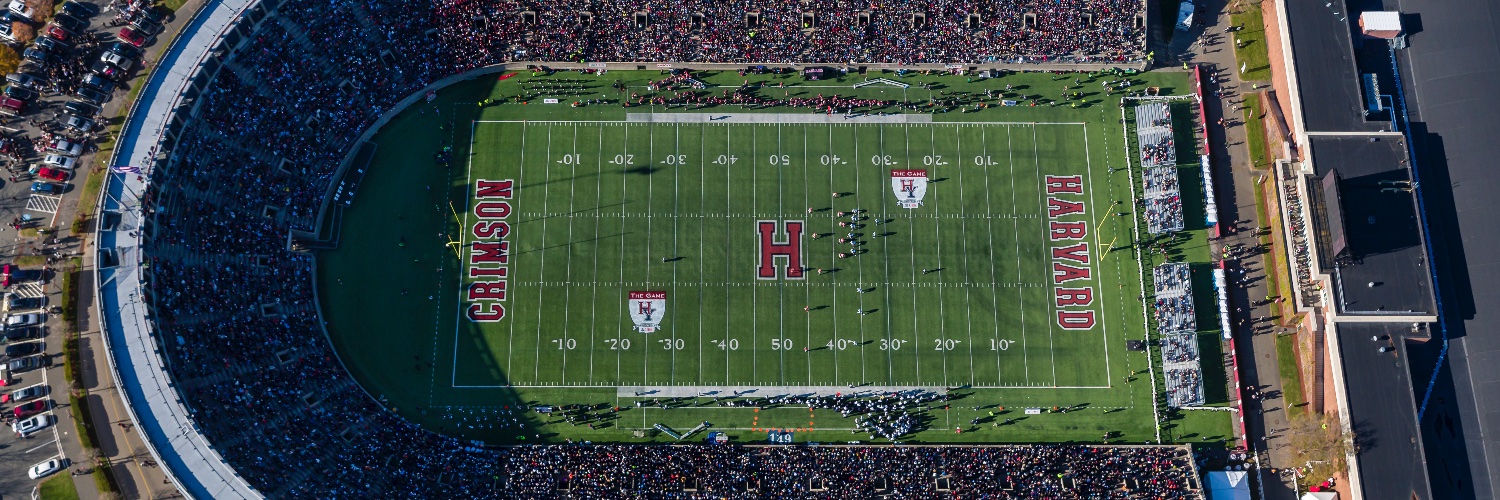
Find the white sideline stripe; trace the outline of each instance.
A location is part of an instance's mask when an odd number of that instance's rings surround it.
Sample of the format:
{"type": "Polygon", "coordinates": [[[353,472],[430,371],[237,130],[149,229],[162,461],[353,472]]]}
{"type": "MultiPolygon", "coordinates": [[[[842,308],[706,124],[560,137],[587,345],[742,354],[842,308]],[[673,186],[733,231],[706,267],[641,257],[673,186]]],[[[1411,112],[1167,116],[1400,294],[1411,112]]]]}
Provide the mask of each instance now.
{"type": "Polygon", "coordinates": [[[832,396],[837,394],[850,395],[876,395],[906,391],[919,390],[942,394],[947,394],[951,388],[943,386],[863,386],[851,388],[846,385],[809,385],[787,386],[749,385],[742,386],[728,385],[640,385],[638,386],[618,386],[616,397],[629,398],[690,397],[731,396],[735,395],[757,397],[784,396],[832,396]]]}
{"type": "MultiPolygon", "coordinates": [[[[640,386],[602,385],[576,384],[578,385],[454,385],[454,389],[569,388],[615,388],[617,392],[623,388],[636,388],[647,387],[658,388],[663,390],[675,388],[690,388],[688,396],[695,396],[691,388],[720,387],[746,389],[756,389],[760,388],[779,391],[775,394],[769,392],[748,394],[757,397],[774,395],[792,394],[787,391],[791,388],[820,388],[831,392],[826,393],[831,396],[834,392],[845,392],[851,390],[845,385],[809,386],[777,386],[755,385],[733,386],[700,386],[690,385],[676,386],[662,385],[640,386]]],[[[967,386],[950,388],[934,386],[866,386],[856,387],[855,390],[869,390],[873,387],[904,388],[899,390],[924,389],[947,392],[951,390],[988,389],[1039,389],[1048,390],[1071,389],[1114,389],[1109,386],[1058,386],[1034,385],[999,385],[967,386]]],[[[654,394],[655,398],[661,394],[654,394]]]]}
{"type": "Polygon", "coordinates": [[[766,113],[744,112],[740,114],[731,114],[704,112],[700,113],[668,113],[628,113],[626,122],[631,123],[745,123],[768,124],[797,124],[816,123],[820,124],[843,123],[869,123],[884,124],[931,123],[931,116],[924,114],[904,114],[862,115],[846,119],[843,114],[809,113],[766,113]]]}
{"type": "MultiPolygon", "coordinates": [[[[542,124],[579,124],[590,123],[611,125],[646,125],[655,122],[639,122],[612,120],[475,120],[474,123],[519,123],[542,124]]],[[[1086,122],[977,122],[943,121],[939,122],[918,123],[920,125],[943,126],[1025,126],[1048,125],[1084,125],[1086,122]]],[[[857,123],[849,123],[845,121],[841,121],[834,124],[860,125],[857,123]]],[[[810,123],[808,122],[798,121],[794,123],[810,123]]],[[[802,116],[800,113],[794,116],[802,116]]],[[[717,121],[709,124],[717,124],[717,121]]]]}
{"type": "MultiPolygon", "coordinates": [[[[809,214],[804,212],[779,214],[719,213],[686,213],[665,215],[642,212],[597,213],[603,209],[585,209],[571,212],[518,212],[519,216],[532,218],[532,220],[522,220],[517,223],[530,222],[544,218],[569,217],[629,217],[652,218],[656,217],[673,218],[725,218],[770,219],[782,218],[791,219],[811,219],[824,213],[809,214]]],[[[1040,214],[909,214],[901,217],[907,219],[1040,219],[1040,214]]],[[[836,216],[829,214],[830,221],[839,220],[836,216]]]]}

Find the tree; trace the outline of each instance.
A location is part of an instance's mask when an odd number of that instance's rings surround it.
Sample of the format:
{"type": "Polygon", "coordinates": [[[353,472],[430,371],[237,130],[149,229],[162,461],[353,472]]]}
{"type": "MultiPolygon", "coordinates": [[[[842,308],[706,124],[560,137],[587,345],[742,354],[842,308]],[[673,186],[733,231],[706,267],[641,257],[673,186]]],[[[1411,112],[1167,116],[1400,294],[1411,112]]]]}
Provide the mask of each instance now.
{"type": "Polygon", "coordinates": [[[15,49],[7,45],[0,45],[0,73],[8,74],[14,72],[18,69],[20,62],[20,58],[15,49]]]}
{"type": "Polygon", "coordinates": [[[1292,417],[1289,432],[1290,442],[1300,462],[1304,462],[1310,467],[1303,479],[1304,486],[1316,484],[1347,470],[1346,455],[1357,451],[1355,437],[1352,432],[1344,432],[1337,418],[1318,412],[1303,413],[1291,412],[1292,417]]]}

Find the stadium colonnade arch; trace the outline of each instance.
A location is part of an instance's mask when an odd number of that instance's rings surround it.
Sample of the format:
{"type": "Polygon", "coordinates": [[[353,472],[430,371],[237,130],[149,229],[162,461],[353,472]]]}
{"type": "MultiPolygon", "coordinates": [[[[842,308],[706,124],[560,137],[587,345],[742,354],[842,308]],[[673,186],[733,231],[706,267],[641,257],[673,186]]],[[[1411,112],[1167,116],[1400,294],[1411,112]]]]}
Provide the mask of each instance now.
{"type": "MultiPolygon", "coordinates": [[[[264,495],[236,470],[204,432],[196,410],[189,408],[182,388],[166,351],[170,342],[182,343],[181,336],[172,341],[157,325],[161,312],[152,309],[146,274],[153,268],[147,255],[148,239],[156,228],[157,193],[149,178],[154,168],[168,162],[173,151],[161,149],[183,131],[196,115],[195,110],[212,90],[229,54],[252,38],[286,0],[209,0],[188,22],[181,34],[171,40],[132,106],[108,162],[112,166],[137,166],[145,173],[109,168],[99,200],[93,251],[98,316],[114,381],[122,390],[130,418],[144,435],[149,451],[179,489],[190,496],[204,498],[260,498],[264,495]]],[[[504,71],[508,65],[489,65],[451,75],[407,93],[357,134],[322,194],[311,233],[322,227],[335,189],[354,156],[354,146],[379,131],[380,126],[431,90],[483,74],[504,71]]],[[[1147,64],[1138,57],[1127,61],[1094,62],[1076,59],[1059,64],[1021,58],[982,64],[869,64],[879,68],[933,69],[1059,69],[1088,70],[1129,65],[1141,69],[1147,64]]],[[[664,68],[737,69],[747,64],[679,63],[563,63],[543,63],[559,69],[603,68],[616,69],[664,68]]],[[[846,64],[791,64],[795,66],[850,66],[846,64]]],[[[509,68],[524,67],[526,62],[511,62],[509,68]]],[[[380,407],[372,396],[367,407],[380,407]]],[[[318,340],[329,353],[326,338],[318,340]]]]}

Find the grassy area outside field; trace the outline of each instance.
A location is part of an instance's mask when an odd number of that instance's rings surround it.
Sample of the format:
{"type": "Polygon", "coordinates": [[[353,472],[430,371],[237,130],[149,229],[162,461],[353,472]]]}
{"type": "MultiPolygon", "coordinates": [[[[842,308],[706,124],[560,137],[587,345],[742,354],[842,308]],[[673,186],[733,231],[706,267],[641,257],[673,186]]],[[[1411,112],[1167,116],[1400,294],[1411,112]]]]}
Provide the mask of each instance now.
{"type": "MultiPolygon", "coordinates": [[[[1238,74],[1243,81],[1268,81],[1271,77],[1266,35],[1260,4],[1254,1],[1247,1],[1237,4],[1237,11],[1231,13],[1231,24],[1242,29],[1231,33],[1235,49],[1236,61],[1247,70],[1238,74]]],[[[1239,71],[1238,66],[1235,71],[1239,71]]]]}
{"type": "Polygon", "coordinates": [[[45,480],[40,483],[38,493],[41,500],[76,500],[80,498],[77,490],[71,477],[65,473],[59,473],[45,480]]]}
{"type": "Polygon", "coordinates": [[[1283,395],[1289,412],[1305,412],[1306,401],[1300,376],[1295,348],[1296,339],[1294,335],[1278,335],[1276,337],[1276,348],[1279,374],[1282,384],[1283,395]]]}
{"type": "Polygon", "coordinates": [[[1271,167],[1264,120],[1265,113],[1261,109],[1259,92],[1245,93],[1242,109],[1244,115],[1247,135],[1246,144],[1250,152],[1252,168],[1264,170],[1271,167]]]}
{"type": "MultiPolygon", "coordinates": [[[[1137,338],[1142,315],[1132,222],[1131,177],[1106,171],[1125,162],[1118,97],[1091,93],[1081,108],[1021,105],[931,115],[933,124],[780,123],[622,123],[626,113],[693,112],[680,108],[566,105],[574,99],[619,95],[607,83],[617,77],[635,93],[658,73],[612,72],[601,78],[571,74],[458,84],[395,118],[372,141],[379,145],[352,206],[345,211],[340,248],[318,256],[319,293],[332,342],[357,380],[405,417],[440,432],[497,443],[574,440],[641,442],[631,431],[660,423],[681,431],[706,421],[744,443],[763,439],[767,428],[798,429],[798,441],[840,442],[865,439],[838,413],[804,408],[725,408],[699,397],[691,407],[660,409],[615,388],[629,385],[763,388],[860,384],[944,387],[960,399],[926,410],[929,428],[906,442],[1097,442],[1107,432],[1115,443],[1154,440],[1148,358],[1123,349],[1124,337],[1137,338]],[[1082,175],[1092,262],[1100,325],[1078,334],[1054,326],[1043,180],[1046,175],[1082,175]],[[517,188],[510,208],[507,318],[495,327],[459,321],[462,262],[472,248],[473,189],[476,179],[515,179],[517,188]],[[755,280],[758,220],[802,220],[823,238],[803,241],[808,276],[801,280],[755,280]],[[603,403],[621,408],[617,419],[595,430],[515,408],[538,403],[603,403]],[[648,334],[631,331],[625,291],[666,290],[669,298],[662,330],[648,334]],[[921,168],[931,180],[923,206],[912,210],[895,207],[890,170],[921,168]],[[555,84],[582,78],[593,96],[511,103],[523,85],[555,84]],[[866,210],[860,236],[867,254],[841,260],[837,211],[866,210]],[[973,430],[971,420],[991,421],[991,412],[1018,420],[1006,428],[973,430]],[[535,437],[489,422],[490,418],[536,424],[535,437]],[[1077,410],[1026,416],[1024,409],[1056,406],[1077,410]],[[453,167],[437,166],[433,156],[450,147],[453,167]],[[505,103],[477,109],[473,104],[488,97],[505,103]]],[[[789,86],[761,90],[770,97],[840,95],[914,102],[1013,85],[1018,94],[1050,95],[1079,75],[1020,74],[985,83],[938,77],[902,79],[933,88],[867,87],[853,92],[854,76],[821,82],[754,76],[789,86]]],[[[1168,439],[1221,442],[1231,437],[1226,413],[1199,412],[1178,418],[1168,439]]],[[[803,109],[752,110],[724,105],[699,111],[716,116],[774,112],[814,115],[803,109]]],[[[1137,76],[1144,84],[1182,88],[1187,78],[1171,73],[1137,76]]],[[[738,86],[746,77],[729,72],[698,76],[712,85],[738,86]]]]}

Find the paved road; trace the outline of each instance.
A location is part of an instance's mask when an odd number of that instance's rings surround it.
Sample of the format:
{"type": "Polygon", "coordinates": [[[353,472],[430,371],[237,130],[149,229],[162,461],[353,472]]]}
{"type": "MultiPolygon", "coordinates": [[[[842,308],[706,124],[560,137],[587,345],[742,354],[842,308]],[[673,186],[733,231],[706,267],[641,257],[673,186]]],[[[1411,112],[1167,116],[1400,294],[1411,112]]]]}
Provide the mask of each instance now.
{"type": "MultiPolygon", "coordinates": [[[[1233,38],[1222,30],[1232,25],[1225,0],[1204,1],[1205,12],[1214,14],[1211,23],[1188,34],[1177,33],[1177,37],[1196,36],[1194,43],[1173,42],[1173,48],[1186,46],[1186,52],[1171,55],[1174,63],[1187,62],[1204,66],[1205,76],[1214,75],[1216,81],[1205,81],[1203,87],[1210,140],[1210,151],[1221,224],[1231,224],[1233,230],[1210,245],[1214,256],[1227,244],[1255,248],[1259,243],[1255,231],[1269,222],[1256,219],[1254,191],[1270,172],[1252,170],[1242,113],[1239,109],[1244,93],[1254,91],[1253,86],[1267,82],[1241,82],[1233,51],[1233,38]]],[[[1242,366],[1241,383],[1261,396],[1244,401],[1246,428],[1252,448],[1259,456],[1261,466],[1260,483],[1268,500],[1296,499],[1294,485],[1271,472],[1295,464],[1286,432],[1290,426],[1284,403],[1276,355],[1274,314],[1264,299],[1269,296],[1265,266],[1269,260],[1261,252],[1251,256],[1230,261],[1228,267],[1231,315],[1238,357],[1242,366]]]]}
{"type": "MultiPolygon", "coordinates": [[[[40,154],[26,155],[20,162],[11,162],[10,171],[0,181],[0,220],[11,221],[27,213],[42,226],[56,229],[57,244],[44,245],[42,239],[24,236],[9,226],[0,226],[0,262],[13,262],[16,257],[48,251],[59,257],[83,257],[78,294],[79,313],[78,324],[84,331],[79,340],[80,364],[76,372],[89,395],[80,400],[89,407],[95,425],[100,455],[110,460],[122,498],[169,498],[181,496],[155,465],[140,436],[128,425],[129,417],[109,375],[107,355],[97,332],[91,278],[92,258],[84,251],[89,233],[71,234],[69,228],[77,209],[80,187],[89,168],[101,168],[108,151],[96,158],[90,142],[70,186],[57,200],[31,200],[29,164],[41,162],[40,154]],[[52,213],[35,210],[39,207],[55,208],[52,213]]],[[[78,438],[62,370],[62,327],[60,317],[51,317],[48,324],[47,347],[55,367],[42,372],[26,373],[13,385],[19,388],[45,379],[58,406],[54,411],[59,423],[50,431],[22,440],[8,434],[0,438],[0,498],[28,498],[36,482],[26,476],[25,468],[49,457],[63,455],[75,463],[69,470],[89,469],[91,463],[78,438]]],[[[126,104],[127,89],[144,82],[144,77],[170,39],[185,26],[191,15],[203,4],[203,0],[192,0],[178,10],[178,15],[169,19],[164,30],[146,50],[144,68],[137,68],[103,108],[102,117],[115,117],[126,104]]],[[[52,120],[71,97],[54,93],[44,93],[27,116],[0,120],[0,128],[11,138],[25,137],[37,144],[41,144],[39,123],[52,120]]],[[[84,0],[97,5],[100,14],[91,18],[89,31],[98,34],[102,43],[112,42],[117,29],[106,26],[115,13],[107,10],[108,0],[84,0]]],[[[100,498],[91,475],[74,476],[74,483],[82,499],[100,498]]],[[[61,274],[52,274],[44,288],[50,304],[61,304],[61,274]]],[[[96,57],[97,50],[84,52],[86,58],[96,57]]]]}

